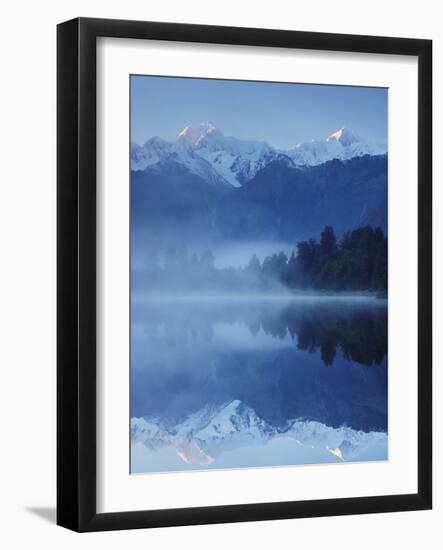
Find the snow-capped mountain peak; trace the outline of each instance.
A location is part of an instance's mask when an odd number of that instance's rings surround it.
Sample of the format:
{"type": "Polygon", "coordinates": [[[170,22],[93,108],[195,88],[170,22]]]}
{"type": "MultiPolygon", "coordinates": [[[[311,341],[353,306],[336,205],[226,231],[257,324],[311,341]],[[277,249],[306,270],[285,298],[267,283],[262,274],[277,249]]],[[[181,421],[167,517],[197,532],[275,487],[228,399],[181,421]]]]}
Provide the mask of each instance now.
{"type": "Polygon", "coordinates": [[[197,123],[191,124],[182,129],[179,133],[176,140],[178,144],[184,147],[194,147],[198,146],[202,139],[211,134],[215,132],[216,134],[221,135],[218,129],[210,122],[203,122],[201,123],[197,123]]]}
{"type": "Polygon", "coordinates": [[[326,140],[328,142],[334,140],[340,143],[345,147],[349,146],[357,142],[361,142],[362,140],[346,127],[342,127],[342,128],[331,134],[326,140]]]}
{"type": "Polygon", "coordinates": [[[319,165],[332,160],[337,159],[343,161],[347,161],[353,158],[368,155],[373,156],[386,154],[387,150],[385,146],[374,143],[370,143],[362,139],[346,127],[342,127],[323,140],[314,140],[299,144],[286,153],[292,160],[296,166],[302,167],[319,165]]]}

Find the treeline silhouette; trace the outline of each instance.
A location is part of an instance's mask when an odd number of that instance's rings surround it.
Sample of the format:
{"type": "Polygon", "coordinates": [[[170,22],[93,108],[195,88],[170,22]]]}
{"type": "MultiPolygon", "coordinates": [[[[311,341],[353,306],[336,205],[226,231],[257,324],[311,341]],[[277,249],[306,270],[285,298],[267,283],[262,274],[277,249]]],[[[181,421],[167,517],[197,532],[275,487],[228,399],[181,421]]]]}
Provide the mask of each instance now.
{"type": "MultiPolygon", "coordinates": [[[[298,242],[297,247],[297,257],[293,252],[288,261],[284,253],[276,254],[264,259],[261,269],[262,274],[267,278],[276,278],[290,288],[312,288],[322,290],[387,290],[387,240],[381,229],[368,226],[354,230],[345,234],[339,244],[331,226],[326,226],[321,234],[319,243],[314,239],[298,242]]],[[[257,267],[257,257],[251,259],[248,268],[254,271],[257,267]]]]}
{"type": "Polygon", "coordinates": [[[368,226],[347,232],[338,243],[334,230],[331,226],[326,226],[321,233],[319,241],[312,239],[300,242],[296,245],[297,255],[293,251],[289,258],[283,251],[264,258],[262,263],[255,253],[245,268],[216,268],[214,254],[209,250],[205,250],[199,257],[195,252],[191,255],[183,248],[170,246],[161,251],[151,250],[146,264],[142,282],[133,275],[133,284],[146,288],[146,281],[150,290],[178,291],[189,290],[195,291],[216,290],[224,292],[266,292],[286,289],[291,291],[312,289],[322,291],[385,291],[387,287],[387,239],[381,229],[368,226]]]}

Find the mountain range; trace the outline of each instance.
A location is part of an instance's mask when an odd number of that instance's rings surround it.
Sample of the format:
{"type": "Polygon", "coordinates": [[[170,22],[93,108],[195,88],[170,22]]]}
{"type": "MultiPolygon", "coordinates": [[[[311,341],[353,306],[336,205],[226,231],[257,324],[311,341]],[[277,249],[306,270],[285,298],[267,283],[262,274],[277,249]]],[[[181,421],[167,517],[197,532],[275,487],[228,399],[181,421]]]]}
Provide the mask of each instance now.
{"type": "Polygon", "coordinates": [[[190,245],[209,246],[222,241],[252,241],[296,243],[300,240],[318,237],[325,225],[332,225],[338,237],[346,232],[365,225],[378,226],[387,231],[387,189],[388,157],[385,148],[364,141],[349,130],[343,128],[323,140],[301,144],[287,151],[278,150],[262,142],[240,140],[233,137],[226,137],[209,122],[185,127],[172,144],[154,136],[142,146],[132,144],[131,159],[131,212],[134,244],[139,237],[144,248],[154,235],[156,245],[190,245]]]}
{"type": "Polygon", "coordinates": [[[224,136],[221,131],[209,122],[187,125],[178,135],[174,142],[169,142],[157,137],[151,138],[142,145],[131,143],[131,169],[139,171],[159,164],[167,160],[174,161],[186,167],[189,171],[214,183],[223,183],[238,187],[249,181],[262,169],[272,162],[278,160],[285,160],[294,167],[303,167],[316,166],[335,159],[347,161],[353,158],[386,154],[386,147],[380,144],[367,142],[347,128],[342,128],[323,140],[314,140],[299,144],[289,150],[279,150],[262,141],[245,140],[224,136]]]}

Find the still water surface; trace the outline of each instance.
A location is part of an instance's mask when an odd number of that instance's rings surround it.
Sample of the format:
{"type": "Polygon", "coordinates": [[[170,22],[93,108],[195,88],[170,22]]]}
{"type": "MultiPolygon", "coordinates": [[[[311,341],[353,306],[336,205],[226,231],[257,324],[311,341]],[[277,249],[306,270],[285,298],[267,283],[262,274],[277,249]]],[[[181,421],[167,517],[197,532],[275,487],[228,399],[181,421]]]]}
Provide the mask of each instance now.
{"type": "Polygon", "coordinates": [[[132,473],[307,464],[352,461],[386,460],[387,454],[387,301],[374,298],[342,297],[255,298],[239,297],[184,298],[143,300],[133,299],[131,331],[131,469],[132,473]]]}

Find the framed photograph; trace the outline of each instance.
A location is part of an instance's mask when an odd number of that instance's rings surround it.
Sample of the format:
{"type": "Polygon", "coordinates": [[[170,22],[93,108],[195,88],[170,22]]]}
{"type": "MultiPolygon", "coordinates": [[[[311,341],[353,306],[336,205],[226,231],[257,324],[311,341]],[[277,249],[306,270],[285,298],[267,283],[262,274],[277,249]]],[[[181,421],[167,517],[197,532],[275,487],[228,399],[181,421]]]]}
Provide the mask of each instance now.
{"type": "Polygon", "coordinates": [[[58,490],[57,523],[76,532],[430,509],[432,505],[432,259],[431,210],[432,186],[432,42],[426,40],[81,18],[58,25],[58,490]]]}

